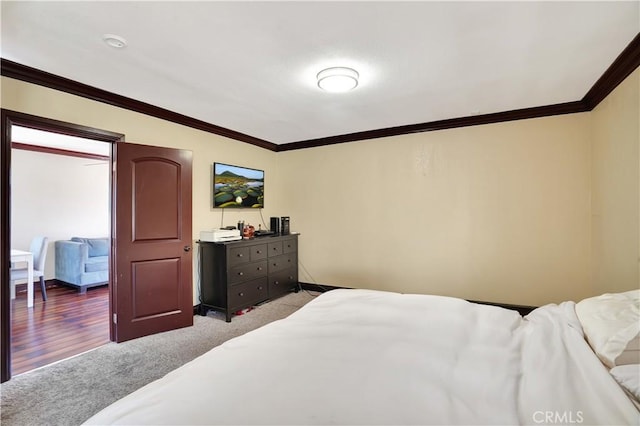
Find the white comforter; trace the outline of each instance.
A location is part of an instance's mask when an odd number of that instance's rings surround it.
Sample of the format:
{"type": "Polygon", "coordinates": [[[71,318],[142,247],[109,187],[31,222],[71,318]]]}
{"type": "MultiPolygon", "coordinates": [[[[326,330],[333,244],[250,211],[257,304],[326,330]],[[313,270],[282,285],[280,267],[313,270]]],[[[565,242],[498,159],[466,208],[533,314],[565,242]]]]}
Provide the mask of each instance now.
{"type": "Polygon", "coordinates": [[[541,307],[523,319],[517,312],[446,297],[402,294],[364,290],[335,290],[322,295],[289,317],[229,341],[180,368],[124,398],[89,419],[88,424],[322,424],[389,424],[638,424],[640,418],[637,410],[585,342],[571,302],[541,307]]]}

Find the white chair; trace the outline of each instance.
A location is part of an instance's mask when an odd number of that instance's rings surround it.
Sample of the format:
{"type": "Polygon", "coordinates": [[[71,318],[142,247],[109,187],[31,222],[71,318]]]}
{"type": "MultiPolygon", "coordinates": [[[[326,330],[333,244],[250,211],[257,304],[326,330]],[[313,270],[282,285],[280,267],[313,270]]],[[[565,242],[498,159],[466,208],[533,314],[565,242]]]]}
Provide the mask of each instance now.
{"type": "MultiPolygon", "coordinates": [[[[44,276],[44,271],[46,255],[47,252],[48,238],[39,236],[32,239],[29,252],[33,253],[33,278],[39,278],[40,285],[43,301],[47,300],[44,276]]],[[[10,281],[11,299],[15,299],[16,290],[15,289],[17,281],[28,279],[28,272],[26,268],[19,269],[10,269],[10,281]]]]}

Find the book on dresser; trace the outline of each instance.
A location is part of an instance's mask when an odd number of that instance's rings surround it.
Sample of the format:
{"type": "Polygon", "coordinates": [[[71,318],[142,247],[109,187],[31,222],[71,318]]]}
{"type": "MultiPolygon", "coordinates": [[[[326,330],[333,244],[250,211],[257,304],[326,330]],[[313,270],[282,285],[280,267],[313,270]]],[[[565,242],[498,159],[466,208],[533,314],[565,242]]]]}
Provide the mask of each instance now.
{"type": "Polygon", "coordinates": [[[226,321],[230,322],[234,313],[262,302],[282,296],[291,291],[298,291],[298,234],[280,235],[276,234],[240,241],[218,242],[198,241],[200,261],[200,301],[199,314],[204,316],[211,309],[223,312],[226,316],[226,321]]]}

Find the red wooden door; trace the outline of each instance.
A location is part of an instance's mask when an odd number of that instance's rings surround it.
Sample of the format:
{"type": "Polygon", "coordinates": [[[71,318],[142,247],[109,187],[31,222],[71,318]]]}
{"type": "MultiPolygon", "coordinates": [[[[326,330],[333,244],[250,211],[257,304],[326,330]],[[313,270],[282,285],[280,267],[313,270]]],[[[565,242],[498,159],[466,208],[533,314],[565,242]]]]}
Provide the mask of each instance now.
{"type": "Polygon", "coordinates": [[[114,277],[115,282],[112,286],[112,335],[115,341],[120,342],[147,335],[193,325],[192,242],[192,151],[181,150],[133,144],[121,143],[115,145],[115,160],[114,193],[115,211],[113,228],[115,232],[113,255],[114,277]]]}

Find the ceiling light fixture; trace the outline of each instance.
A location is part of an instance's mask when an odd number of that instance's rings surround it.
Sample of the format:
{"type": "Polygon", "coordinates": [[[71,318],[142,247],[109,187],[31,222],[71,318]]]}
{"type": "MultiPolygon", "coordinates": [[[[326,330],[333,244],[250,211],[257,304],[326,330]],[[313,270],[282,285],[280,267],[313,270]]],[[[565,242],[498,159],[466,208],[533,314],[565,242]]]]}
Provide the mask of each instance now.
{"type": "Polygon", "coordinates": [[[127,43],[125,39],[124,38],[117,35],[111,34],[104,34],[102,40],[109,46],[117,49],[121,49],[127,47],[127,43]]]}
{"type": "Polygon", "coordinates": [[[321,71],[317,74],[317,83],[320,88],[329,92],[337,93],[349,91],[357,87],[359,75],[358,72],[353,69],[345,67],[331,67],[333,68],[328,68],[321,71]]]}

